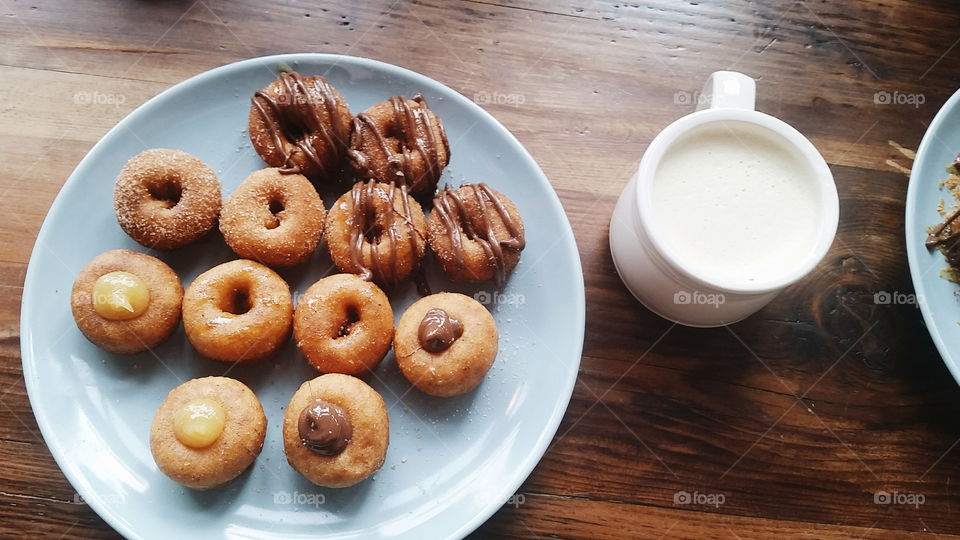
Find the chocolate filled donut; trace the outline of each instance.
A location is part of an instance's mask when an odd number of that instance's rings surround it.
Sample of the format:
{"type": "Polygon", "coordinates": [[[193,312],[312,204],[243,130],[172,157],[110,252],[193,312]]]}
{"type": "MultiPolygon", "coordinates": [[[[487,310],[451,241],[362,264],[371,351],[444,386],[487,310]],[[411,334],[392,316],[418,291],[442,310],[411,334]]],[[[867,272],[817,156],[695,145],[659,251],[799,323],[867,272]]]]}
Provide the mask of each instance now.
{"type": "Polygon", "coordinates": [[[280,73],[277,80],[254,94],[248,119],[249,135],[254,148],[267,164],[285,174],[299,173],[315,180],[329,177],[339,171],[340,164],[350,140],[352,116],[346,103],[340,95],[323,77],[317,76],[304,77],[295,72],[280,73]]]}
{"type": "Polygon", "coordinates": [[[395,96],[368,109],[354,119],[348,155],[353,168],[359,177],[385,183],[405,185],[411,194],[429,196],[434,192],[442,172],[450,160],[450,150],[448,140],[440,119],[429,109],[423,96],[418,94],[411,99],[395,96]]]}
{"type": "Polygon", "coordinates": [[[340,488],[354,485],[367,478],[383,466],[389,441],[389,419],[383,398],[370,386],[356,377],[340,374],[327,374],[304,382],[294,394],[284,410],[282,433],[285,454],[289,465],[313,483],[323,487],[340,488]]]}
{"type": "Polygon", "coordinates": [[[422,391],[431,395],[445,397],[460,395],[471,391],[481,383],[497,357],[499,336],[494,318],[486,308],[473,298],[457,293],[444,292],[423,297],[408,308],[402,315],[396,329],[394,340],[394,351],[397,364],[405,378],[422,391]]]}
{"type": "Polygon", "coordinates": [[[479,281],[494,280],[500,287],[515,267],[525,246],[524,226],[517,208],[509,198],[483,183],[475,184],[465,184],[454,190],[444,190],[434,198],[434,207],[427,221],[427,235],[429,246],[446,274],[454,281],[479,281]]]}

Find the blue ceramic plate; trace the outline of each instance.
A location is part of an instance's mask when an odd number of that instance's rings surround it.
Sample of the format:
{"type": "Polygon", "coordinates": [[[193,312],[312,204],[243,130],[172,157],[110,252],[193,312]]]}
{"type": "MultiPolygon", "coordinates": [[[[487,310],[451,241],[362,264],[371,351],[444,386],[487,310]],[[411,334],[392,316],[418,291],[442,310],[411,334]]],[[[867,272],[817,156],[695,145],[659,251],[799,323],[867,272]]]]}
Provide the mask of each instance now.
{"type": "MultiPolygon", "coordinates": [[[[474,103],[436,81],[399,67],[361,58],[315,54],[295,54],[252,59],[221,67],[189,79],[156,96],[120,122],[88,154],[65,183],[39,233],[27,273],[22,306],[22,360],[27,389],[40,429],[55,459],[80,496],[122,535],[138,538],[408,537],[433,538],[465,536],[507,501],[541,458],[566,409],[578,371],[584,331],[584,293],[582,272],[572,231],[554,191],[534,160],[503,126],[474,103]],[[86,341],[74,324],[69,305],[70,286],[80,269],[98,253],[117,248],[144,250],[120,230],[112,209],[113,182],[126,160],[151,147],[179,148],[201,158],[219,173],[226,196],[252,171],[264,167],[245,134],[250,95],[273,80],[281,63],[308,75],[323,74],[344,96],[355,114],[393,95],[422,93],[445,124],[452,148],[452,160],[441,183],[485,181],[515,201],[527,227],[527,247],[515,272],[503,290],[449,284],[434,271],[429,275],[434,289],[465,292],[488,304],[500,328],[500,353],[488,376],[475,392],[453,399],[430,398],[408,385],[390,353],[369,380],[389,406],[390,442],[385,464],[372,478],[352,488],[336,490],[315,487],[288,466],[282,449],[281,422],[284,407],[301,382],[316,375],[291,343],[275,359],[256,366],[229,366],[200,358],[180,331],[154,351],[130,357],[110,355],[86,341]],[[147,435],[154,413],[166,394],[183,380],[226,373],[250,385],[262,402],[269,421],[265,447],[251,470],[221,489],[201,493],[182,488],[160,473],[151,456],[147,435]]],[[[203,270],[235,257],[216,234],[200,243],[172,253],[153,253],[172,265],[187,286],[203,270]]],[[[322,247],[308,263],[281,273],[298,293],[333,270],[322,247]]],[[[418,296],[410,284],[390,293],[396,317],[418,296]]]]}
{"type": "Polygon", "coordinates": [[[960,303],[960,296],[953,294],[959,287],[940,276],[940,271],[948,266],[940,251],[926,249],[927,227],[940,223],[943,219],[936,210],[942,199],[948,212],[957,202],[948,189],[939,189],[939,183],[948,176],[944,168],[952,162],[960,151],[960,90],[945,103],[928,128],[921,142],[913,166],[907,193],[905,222],[907,254],[916,297],[911,299],[898,292],[888,291],[890,302],[906,301],[918,304],[929,332],[945,363],[956,380],[960,382],[960,303]]]}

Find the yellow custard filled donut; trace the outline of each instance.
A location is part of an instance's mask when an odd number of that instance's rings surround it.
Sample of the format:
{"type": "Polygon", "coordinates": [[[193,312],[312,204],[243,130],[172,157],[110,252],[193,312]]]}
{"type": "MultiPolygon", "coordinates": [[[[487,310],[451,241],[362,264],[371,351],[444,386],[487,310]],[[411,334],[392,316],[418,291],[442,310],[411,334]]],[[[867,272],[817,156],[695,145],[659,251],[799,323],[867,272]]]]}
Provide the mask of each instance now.
{"type": "Polygon", "coordinates": [[[376,391],[360,379],[342,374],[326,374],[302,384],[293,396],[285,410],[283,429],[284,450],[289,464],[313,483],[321,486],[338,488],[351,486],[367,478],[383,465],[389,440],[389,424],[385,402],[376,391]]]}
{"type": "Polygon", "coordinates": [[[197,277],[184,294],[183,303],[184,328],[189,341],[201,354],[212,359],[231,362],[257,360],[270,356],[283,345],[290,333],[293,308],[289,286],[276,272],[255,261],[239,259],[216,266],[197,277]]]}
{"type": "Polygon", "coordinates": [[[206,377],[188,381],[173,389],[159,407],[150,429],[150,448],[155,461],[162,472],[176,482],[193,489],[202,490],[218,487],[234,479],[249,467],[261,452],[268,423],[260,402],[247,386],[234,379],[223,377],[206,377]]]}
{"type": "Polygon", "coordinates": [[[154,347],[171,335],[179,323],[183,290],[180,280],[174,271],[159,259],[132,250],[120,249],[106,252],[94,258],[78,275],[73,284],[71,295],[71,309],[78,328],[91,342],[112,353],[129,354],[140,352],[154,347]]]}

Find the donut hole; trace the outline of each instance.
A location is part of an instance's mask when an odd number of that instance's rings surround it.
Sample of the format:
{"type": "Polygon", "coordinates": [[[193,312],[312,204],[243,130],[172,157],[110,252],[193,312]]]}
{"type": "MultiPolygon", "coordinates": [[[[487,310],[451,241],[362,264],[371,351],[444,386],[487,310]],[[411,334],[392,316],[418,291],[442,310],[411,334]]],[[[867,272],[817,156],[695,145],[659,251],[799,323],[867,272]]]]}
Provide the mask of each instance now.
{"type": "Polygon", "coordinates": [[[222,310],[233,315],[242,315],[248,312],[252,309],[252,302],[250,298],[249,291],[245,289],[234,289],[227,294],[221,307],[222,310]]]}
{"type": "Polygon", "coordinates": [[[153,199],[162,203],[167,209],[172,208],[180,202],[182,195],[182,188],[179,182],[169,179],[168,180],[149,184],[147,188],[150,195],[153,199]]]}
{"type": "Polygon", "coordinates": [[[378,244],[383,233],[383,229],[380,225],[375,223],[365,231],[364,236],[365,241],[370,244],[378,244]]]}
{"type": "Polygon", "coordinates": [[[384,227],[377,218],[377,209],[373,203],[366,205],[363,216],[364,232],[364,240],[371,245],[378,244],[384,232],[384,227]]]}
{"type": "Polygon", "coordinates": [[[338,329],[335,339],[338,339],[349,336],[355,324],[360,321],[360,315],[358,307],[353,304],[347,304],[345,311],[345,318],[341,323],[338,329]]]}
{"type": "Polygon", "coordinates": [[[283,202],[275,198],[268,201],[268,209],[273,219],[266,224],[266,229],[274,229],[280,226],[281,218],[280,214],[286,209],[283,202]]]}

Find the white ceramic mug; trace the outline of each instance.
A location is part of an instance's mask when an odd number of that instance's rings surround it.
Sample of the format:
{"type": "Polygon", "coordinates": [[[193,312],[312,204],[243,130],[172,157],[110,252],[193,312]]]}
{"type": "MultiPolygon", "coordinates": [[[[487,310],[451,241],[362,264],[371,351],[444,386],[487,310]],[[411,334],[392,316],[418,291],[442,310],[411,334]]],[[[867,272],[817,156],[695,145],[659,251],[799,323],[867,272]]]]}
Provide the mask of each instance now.
{"type": "Polygon", "coordinates": [[[620,277],[634,296],[650,310],[667,319],[684,325],[702,327],[720,326],[739,321],[765,306],[783,289],[809,273],[829,250],[836,232],[839,215],[839,202],[833,177],[824,159],[808,139],[783,121],[755,110],[755,82],[749,77],[738,72],[720,71],[711,75],[698,102],[697,111],[675,121],[655,137],[644,154],[637,171],[621,194],[612,217],[609,234],[612,257],[620,277]],[[654,210],[652,187],[654,176],[666,151],[684,135],[714,122],[732,125],[748,124],[751,130],[790,150],[798,162],[809,167],[809,176],[815,185],[815,200],[819,210],[815,236],[810,239],[811,248],[798,255],[796,264],[775,275],[762,276],[753,282],[733,286],[713,277],[702,268],[694,268],[678,259],[675,247],[666,242],[662,224],[653,218],[654,210]]]}

